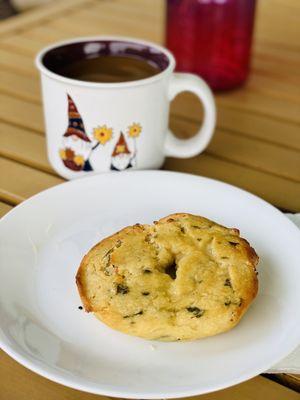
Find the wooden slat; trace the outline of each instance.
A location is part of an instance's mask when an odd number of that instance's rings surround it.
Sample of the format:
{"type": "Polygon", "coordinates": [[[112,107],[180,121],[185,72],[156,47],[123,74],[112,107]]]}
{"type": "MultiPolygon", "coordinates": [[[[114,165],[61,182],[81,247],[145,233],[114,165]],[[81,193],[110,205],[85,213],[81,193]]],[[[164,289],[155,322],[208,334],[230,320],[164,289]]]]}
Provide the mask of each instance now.
{"type": "Polygon", "coordinates": [[[93,4],[93,10],[100,15],[114,18],[129,19],[133,17],[134,19],[141,18],[147,20],[151,19],[156,24],[160,23],[160,18],[165,15],[165,0],[129,0],[113,1],[107,0],[109,1],[98,1],[93,4]]]}
{"type": "Polygon", "coordinates": [[[0,92],[9,94],[10,96],[19,98],[29,102],[40,103],[40,83],[38,78],[28,77],[26,79],[21,75],[11,71],[0,68],[0,92]]]}
{"type": "Polygon", "coordinates": [[[251,89],[257,93],[266,93],[267,95],[283,99],[294,102],[300,102],[300,91],[298,87],[293,82],[289,82],[287,79],[283,81],[283,80],[276,77],[271,76],[270,71],[253,70],[248,79],[247,84],[247,88],[251,89]]]}
{"type": "Polygon", "coordinates": [[[81,14],[71,17],[73,18],[63,18],[52,21],[49,25],[54,28],[57,28],[63,31],[77,36],[84,35],[117,35],[130,36],[146,40],[161,42],[162,38],[162,31],[160,26],[153,26],[151,32],[149,29],[137,31],[134,27],[134,22],[130,21],[127,21],[122,24],[118,24],[112,25],[109,21],[101,20],[95,21],[95,18],[89,18],[85,13],[82,17],[81,14]]]}
{"type": "Polygon", "coordinates": [[[3,158],[0,161],[0,170],[7,172],[0,174],[0,199],[16,205],[29,197],[45,189],[63,182],[63,179],[59,178],[26,166],[3,158]]]}
{"type": "MultiPolygon", "coordinates": [[[[8,356],[4,352],[0,351],[0,369],[1,391],[1,400],[28,400],[40,400],[41,396],[46,399],[54,400],[104,400],[109,398],[102,396],[85,393],[54,383],[26,369],[8,356]]],[[[297,400],[299,397],[297,393],[276,383],[261,377],[257,377],[236,386],[213,393],[189,398],[189,400],[264,400],[267,398],[271,400],[297,400]]]]}
{"type": "Polygon", "coordinates": [[[237,110],[225,107],[218,107],[218,127],[246,135],[252,138],[256,138],[260,141],[268,143],[272,143],[288,148],[300,150],[299,130],[299,126],[296,124],[278,120],[255,114],[249,113],[243,110],[237,110]]]}
{"type": "Polygon", "coordinates": [[[218,130],[216,135],[210,146],[208,147],[207,152],[221,158],[232,162],[275,175],[282,178],[286,178],[294,181],[300,183],[300,153],[289,149],[285,149],[265,143],[259,143],[258,141],[233,134],[229,132],[218,130]]]}
{"type": "Polygon", "coordinates": [[[92,4],[92,1],[82,0],[65,0],[60,2],[56,1],[30,11],[25,14],[19,14],[1,22],[0,27],[0,36],[10,35],[12,32],[21,31],[25,29],[34,25],[40,25],[42,21],[46,21],[53,18],[57,15],[65,14],[69,11],[79,7],[89,5],[87,4],[92,4]]]}
{"type": "Polygon", "coordinates": [[[299,68],[300,58],[299,51],[294,49],[284,48],[275,44],[267,42],[261,41],[256,41],[253,47],[253,51],[254,61],[263,62],[269,62],[269,69],[271,74],[275,72],[281,71],[282,74],[286,76],[287,80],[291,82],[295,82],[295,79],[299,79],[300,73],[299,68]],[[291,71],[295,74],[292,75],[288,74],[287,71],[291,71]],[[273,65],[271,64],[273,61],[273,65]]]}
{"type": "Polygon", "coordinates": [[[1,94],[0,92],[0,120],[33,130],[39,132],[44,132],[44,125],[43,121],[42,108],[40,105],[27,102],[16,98],[9,95],[1,94]]]}
{"type": "Polygon", "coordinates": [[[0,217],[4,216],[4,215],[12,209],[12,206],[9,205],[0,201],[0,217]]]}
{"type": "Polygon", "coordinates": [[[105,34],[111,34],[124,35],[143,38],[156,42],[161,43],[164,41],[164,31],[162,13],[161,9],[156,19],[150,18],[143,18],[143,16],[131,14],[130,18],[122,18],[122,15],[116,15],[114,11],[108,16],[104,11],[102,15],[100,7],[99,7],[97,12],[88,9],[82,10],[73,16],[88,24],[99,24],[98,29],[105,34]]]}
{"type": "Polygon", "coordinates": [[[267,377],[274,381],[284,385],[289,388],[294,390],[300,393],[300,374],[282,373],[278,374],[274,374],[268,375],[265,376],[267,377]]]}
{"type": "MultiPolygon", "coordinates": [[[[254,42],[253,50],[255,54],[259,54],[262,56],[270,57],[274,57],[279,60],[283,61],[289,65],[289,68],[292,64],[295,65],[299,65],[299,53],[298,49],[289,46],[288,42],[283,46],[277,43],[273,43],[269,40],[259,39],[254,42]]],[[[299,76],[299,70],[298,73],[299,76]]]]}
{"type": "Polygon", "coordinates": [[[95,36],[104,34],[101,26],[85,22],[83,19],[81,22],[80,18],[73,22],[71,18],[61,17],[50,22],[48,25],[50,29],[58,29],[61,31],[71,35],[74,37],[77,36],[95,36]]]}
{"type": "MultiPolygon", "coordinates": [[[[78,36],[78,32],[82,32],[79,34],[87,35],[91,34],[96,35],[102,34],[123,35],[131,35],[136,36],[137,29],[141,28],[138,37],[142,38],[162,42],[164,33],[163,22],[163,13],[155,13],[153,18],[148,18],[135,18],[133,25],[132,20],[134,16],[131,15],[131,19],[127,19],[120,17],[113,17],[114,13],[111,16],[113,20],[103,12],[99,7],[98,11],[93,8],[92,12],[87,8],[71,14],[61,19],[63,29],[67,24],[71,25],[73,35],[78,36]],[[154,23],[156,29],[153,29],[154,23]]],[[[16,51],[20,54],[34,54],[40,50],[43,46],[51,42],[53,34],[49,37],[27,36],[25,31],[25,35],[19,33],[5,37],[0,41],[0,45],[6,49],[12,51],[16,51]]],[[[65,38],[71,35],[65,33],[61,38],[65,38]]],[[[53,22],[57,27],[58,18],[53,22]]],[[[105,5],[104,1],[100,6],[105,5]]],[[[54,41],[58,40],[55,37],[54,41]]]]}
{"type": "MultiPolygon", "coordinates": [[[[16,362],[2,351],[0,349],[0,375],[1,387],[0,400],[40,400],[44,399],[55,400],[107,400],[110,398],[104,396],[94,395],[78,391],[50,381],[32,372],[16,362]]],[[[288,397],[287,400],[293,400],[293,398],[288,397]]],[[[279,385],[274,383],[274,385],[279,385]]]]}
{"type": "Polygon", "coordinates": [[[298,183],[240,165],[216,158],[207,154],[202,155],[189,159],[180,159],[168,158],[165,164],[165,169],[190,173],[209,177],[227,182],[254,193],[280,208],[291,210],[296,212],[300,210],[300,185],[298,183]]]}
{"type": "Polygon", "coordinates": [[[23,35],[16,34],[11,36],[3,38],[0,42],[0,46],[10,52],[16,53],[22,55],[34,55],[40,51],[44,46],[41,42],[37,41],[33,38],[27,38],[27,37],[23,35]]]}
{"type": "Polygon", "coordinates": [[[291,5],[291,1],[281,0],[272,0],[272,2],[268,1],[258,1],[257,3],[258,7],[256,25],[256,39],[259,40],[261,39],[270,40],[274,43],[280,44],[284,47],[288,44],[300,49],[299,40],[299,24],[299,7],[295,4],[291,5]]]}
{"type": "MultiPolygon", "coordinates": [[[[217,112],[217,126],[222,129],[230,130],[265,142],[274,143],[289,148],[300,150],[299,129],[299,125],[294,123],[279,120],[262,115],[247,112],[247,110],[240,110],[222,105],[218,103],[217,112]]],[[[189,93],[183,93],[174,100],[171,106],[171,113],[179,117],[187,118],[195,122],[201,123],[202,118],[202,111],[201,106],[197,98],[193,95],[189,93]]]]}
{"type": "Polygon", "coordinates": [[[216,95],[217,104],[235,108],[235,109],[248,111],[260,115],[264,115],[290,122],[294,122],[300,124],[300,106],[298,102],[290,101],[272,96],[266,93],[261,93],[253,91],[246,86],[236,90],[226,94],[220,94],[216,95]]]}
{"type": "Polygon", "coordinates": [[[0,155],[6,158],[8,158],[27,165],[36,169],[44,171],[53,174],[54,172],[48,161],[46,151],[46,141],[44,137],[23,129],[4,123],[0,123],[0,155]]]}
{"type": "MultiPolygon", "coordinates": [[[[237,164],[242,165],[297,182],[300,182],[300,152],[293,150],[279,147],[279,146],[261,142],[254,139],[250,138],[224,130],[217,129],[212,141],[205,152],[214,156],[237,164]]],[[[180,137],[188,137],[190,132],[196,131],[198,124],[184,119],[173,117],[171,120],[171,127],[175,132],[180,133],[180,137]]]]}
{"type": "Polygon", "coordinates": [[[92,8],[86,7],[82,13],[82,10],[76,11],[72,14],[72,18],[64,17],[56,18],[48,25],[59,27],[62,31],[73,33],[75,36],[78,27],[78,33],[83,34],[99,35],[104,33],[111,34],[131,34],[127,29],[132,30],[131,24],[138,24],[137,29],[133,31],[134,36],[143,37],[143,26],[146,25],[149,31],[149,25],[155,32],[158,31],[161,33],[156,34],[159,41],[162,41],[164,36],[165,6],[164,0],[123,0],[121,1],[99,1],[94,4],[92,8]],[[93,24],[90,23],[90,16],[92,15],[93,24]],[[72,19],[75,23],[72,27],[72,19]],[[92,9],[93,13],[88,11],[92,9]],[[85,11],[87,14],[85,19],[85,11]]]}
{"type": "MultiPolygon", "coordinates": [[[[212,393],[193,397],[188,399],[193,400],[260,400],[265,400],[266,398],[270,400],[293,400],[299,399],[298,394],[289,389],[283,387],[279,385],[274,386],[274,382],[265,379],[261,377],[257,377],[240,384],[227,389],[222,390],[212,393]]],[[[184,400],[188,400],[186,397],[184,400]]]]}
{"type": "Polygon", "coordinates": [[[25,76],[29,75],[34,76],[38,76],[38,73],[34,66],[34,61],[32,57],[26,56],[11,52],[6,49],[0,47],[0,66],[11,71],[15,71],[20,74],[25,76]]]}
{"type": "MultiPolygon", "coordinates": [[[[136,7],[142,3],[126,0],[120,10],[120,2],[94,2],[93,9],[91,13],[88,6],[74,10],[61,18],[55,18],[54,23],[61,20],[65,23],[73,25],[72,30],[73,35],[84,34],[101,34],[128,35],[132,34],[136,36],[137,29],[147,30],[146,35],[139,34],[140,37],[144,37],[149,39],[162,41],[164,33],[163,23],[164,19],[164,12],[162,8],[163,4],[162,0],[156,0],[152,2],[143,1],[143,7],[136,7]],[[134,25],[131,23],[134,17],[134,25]],[[152,29],[155,24],[156,29],[152,29]],[[93,23],[91,25],[90,17],[93,23]],[[84,26],[84,30],[80,29],[84,26]]],[[[45,40],[44,45],[52,41],[61,40],[54,32],[47,36],[29,35],[28,37],[25,30],[24,35],[19,33],[5,37],[1,41],[2,45],[6,48],[15,50],[22,54],[31,54],[40,50],[40,39],[45,40]]],[[[64,39],[71,35],[65,33],[62,37],[64,39]]],[[[41,28],[35,27],[32,30],[41,28]]]]}
{"type": "Polygon", "coordinates": [[[274,55],[274,51],[268,51],[268,46],[262,48],[259,52],[255,50],[255,45],[254,48],[254,53],[251,61],[252,71],[255,70],[263,71],[266,73],[268,72],[271,76],[275,76],[279,79],[287,79],[288,82],[299,82],[300,73],[298,65],[291,61],[289,62],[285,60],[283,55],[280,59],[274,55]]]}
{"type": "Polygon", "coordinates": [[[41,43],[49,43],[74,38],[74,35],[70,34],[71,33],[66,33],[57,29],[52,29],[47,25],[49,24],[45,24],[43,25],[34,27],[23,32],[23,36],[27,38],[31,38],[40,42],[41,43]]]}

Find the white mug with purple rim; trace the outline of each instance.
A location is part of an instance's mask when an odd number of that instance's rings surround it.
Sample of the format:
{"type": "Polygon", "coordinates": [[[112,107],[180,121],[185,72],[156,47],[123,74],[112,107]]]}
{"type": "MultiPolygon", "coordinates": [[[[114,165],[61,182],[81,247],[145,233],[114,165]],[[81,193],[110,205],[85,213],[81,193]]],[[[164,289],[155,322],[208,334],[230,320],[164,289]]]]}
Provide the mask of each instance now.
{"type": "Polygon", "coordinates": [[[55,171],[64,178],[71,179],[88,174],[109,171],[121,171],[129,168],[136,169],[156,169],[162,166],[166,156],[185,158],[192,157],[202,152],[207,146],[213,134],[216,117],[215,104],[211,91],[205,82],[194,74],[174,73],[175,60],[172,54],[164,48],[155,44],[135,39],[99,36],[75,39],[58,43],[44,49],[36,56],[36,64],[41,74],[41,79],[46,130],[48,158],[55,171]],[[145,60],[158,68],[160,72],[145,79],[116,83],[89,82],[68,78],[57,73],[58,66],[65,65],[81,59],[100,56],[103,54],[134,57],[145,60]],[[184,140],[176,138],[168,128],[170,102],[178,94],[183,91],[193,92],[203,104],[204,114],[202,126],[194,137],[184,140]]]}

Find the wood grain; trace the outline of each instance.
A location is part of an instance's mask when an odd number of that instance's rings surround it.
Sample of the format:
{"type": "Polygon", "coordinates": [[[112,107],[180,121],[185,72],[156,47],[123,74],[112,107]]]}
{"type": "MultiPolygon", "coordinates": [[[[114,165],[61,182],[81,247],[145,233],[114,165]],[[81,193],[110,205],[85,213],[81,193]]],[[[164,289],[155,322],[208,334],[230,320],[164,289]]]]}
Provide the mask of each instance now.
{"type": "MultiPolygon", "coordinates": [[[[254,138],[250,138],[237,133],[222,129],[217,129],[213,138],[205,153],[207,153],[240,165],[243,165],[279,176],[296,182],[300,182],[300,151],[280,147],[274,144],[258,141],[254,138]]],[[[179,118],[173,115],[171,119],[171,128],[176,132],[180,133],[181,138],[189,136],[189,132],[195,132],[199,125],[191,120],[179,118]]]]}
{"type": "Polygon", "coordinates": [[[0,150],[0,155],[4,157],[18,162],[39,170],[53,174],[55,174],[47,159],[45,138],[42,136],[22,128],[14,126],[1,122],[0,123],[0,141],[1,145],[0,150]]]}
{"type": "Polygon", "coordinates": [[[259,194],[259,196],[283,209],[290,210],[295,212],[300,209],[299,199],[300,193],[300,184],[292,181],[250,168],[223,160],[206,154],[201,155],[187,160],[170,158],[166,160],[164,168],[168,170],[179,171],[208,177],[230,183],[253,193],[259,194]],[[292,195],[287,196],[288,192],[292,195]]]}
{"type": "Polygon", "coordinates": [[[290,0],[273,0],[271,1],[258,1],[258,5],[255,35],[256,40],[266,40],[279,45],[282,47],[292,47],[300,49],[299,38],[299,2],[290,0]]]}
{"type": "Polygon", "coordinates": [[[17,98],[10,95],[0,93],[0,120],[9,123],[39,132],[44,132],[44,123],[43,118],[42,107],[38,104],[29,103],[17,98]]]}
{"type": "Polygon", "coordinates": [[[43,399],[54,400],[106,400],[110,399],[107,397],[85,393],[52,382],[26,369],[0,350],[0,379],[1,383],[0,400],[39,400],[43,399]]]}
{"type": "Polygon", "coordinates": [[[0,200],[2,200],[12,204],[17,204],[37,193],[48,188],[63,182],[65,180],[29,167],[24,165],[4,158],[0,158],[0,170],[7,172],[0,174],[0,200]]]}
{"type": "MultiPolygon", "coordinates": [[[[247,110],[237,109],[218,104],[217,111],[217,127],[228,130],[256,139],[260,142],[267,142],[277,144],[283,147],[300,150],[300,142],[299,138],[300,126],[292,122],[288,122],[275,118],[270,118],[267,116],[248,112],[247,110]]],[[[200,124],[202,120],[202,108],[198,100],[193,94],[184,92],[175,98],[171,105],[171,115],[200,124]]]]}
{"type": "Polygon", "coordinates": [[[9,95],[13,97],[19,98],[29,102],[40,103],[41,99],[40,92],[40,83],[38,79],[31,77],[27,77],[26,79],[21,75],[11,71],[0,68],[0,92],[9,95]]]}
{"type": "Polygon", "coordinates": [[[11,52],[15,52],[21,55],[33,55],[40,51],[44,46],[41,42],[36,40],[33,38],[27,38],[26,36],[22,35],[16,35],[18,34],[7,37],[1,40],[1,47],[11,52]]]}
{"type": "Polygon", "coordinates": [[[0,65],[1,67],[10,71],[15,71],[24,76],[31,75],[37,77],[38,73],[34,67],[34,63],[32,57],[21,55],[10,51],[0,46],[0,65]]]}
{"type": "Polygon", "coordinates": [[[47,4],[42,7],[37,8],[31,11],[24,14],[19,14],[1,22],[0,29],[0,36],[4,37],[8,35],[12,32],[25,30],[27,27],[31,27],[34,25],[39,25],[44,21],[59,15],[66,13],[75,8],[80,8],[80,6],[86,7],[87,4],[92,4],[92,1],[84,0],[65,0],[62,2],[55,2],[47,4]]]}
{"type": "MultiPolygon", "coordinates": [[[[12,206],[7,204],[0,201],[0,219],[3,216],[12,209],[12,206]]],[[[1,377],[0,380],[1,382],[1,377]]],[[[0,357],[1,359],[1,355],[0,357]]]]}
{"type": "Polygon", "coordinates": [[[29,29],[27,30],[22,33],[23,37],[27,38],[28,39],[33,39],[39,42],[40,43],[51,43],[60,41],[74,38],[74,35],[70,33],[67,33],[63,31],[49,26],[49,23],[43,25],[34,27],[35,28],[29,29]]]}
{"type": "MultiPolygon", "coordinates": [[[[300,374],[284,373],[280,373],[282,374],[273,374],[269,375],[265,374],[266,377],[269,378],[274,381],[284,385],[294,390],[300,394],[300,374]]],[[[298,397],[300,397],[299,394],[298,397]]]]}

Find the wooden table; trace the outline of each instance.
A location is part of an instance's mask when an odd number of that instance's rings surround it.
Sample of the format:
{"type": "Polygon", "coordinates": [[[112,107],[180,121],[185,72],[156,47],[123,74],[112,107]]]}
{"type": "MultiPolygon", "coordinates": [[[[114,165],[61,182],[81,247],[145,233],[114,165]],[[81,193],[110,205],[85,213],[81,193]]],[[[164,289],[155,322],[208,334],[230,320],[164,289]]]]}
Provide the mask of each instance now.
{"type": "MultiPolygon", "coordinates": [[[[165,169],[189,172],[223,180],[253,192],[280,208],[292,211],[300,211],[300,41],[300,0],[264,0],[259,2],[258,8],[251,77],[243,88],[227,93],[217,95],[218,117],[216,135],[203,155],[186,160],[167,159],[165,169]]],[[[35,193],[64,181],[51,169],[46,157],[43,119],[38,74],[33,63],[33,57],[42,47],[52,42],[76,36],[106,34],[133,36],[163,43],[164,33],[164,0],[65,0],[48,5],[0,23],[0,210],[2,215],[35,193]]],[[[2,352],[0,356],[0,400],[39,399],[90,399],[98,397],[73,390],[46,380],[20,366],[2,352]]],[[[214,394],[200,396],[201,400],[250,399],[290,400],[299,398],[295,392],[264,377],[256,377],[250,381],[214,394]]],[[[174,101],[171,112],[171,125],[180,137],[187,137],[189,131],[195,131],[201,120],[201,108],[192,95],[183,94],[174,101]]],[[[291,387],[300,389],[300,378],[296,375],[276,375],[276,379],[291,387]]]]}

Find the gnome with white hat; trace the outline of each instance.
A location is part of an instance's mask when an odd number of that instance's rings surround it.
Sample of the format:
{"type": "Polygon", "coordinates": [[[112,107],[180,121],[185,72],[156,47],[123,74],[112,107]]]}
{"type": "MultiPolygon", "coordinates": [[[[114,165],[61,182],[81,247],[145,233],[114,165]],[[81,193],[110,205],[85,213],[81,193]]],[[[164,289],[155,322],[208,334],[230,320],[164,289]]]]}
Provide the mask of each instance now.
{"type": "Polygon", "coordinates": [[[89,157],[93,146],[92,142],[86,134],[84,125],[82,119],[72,98],[68,94],[68,116],[69,120],[67,129],[63,136],[63,145],[59,152],[62,161],[66,167],[74,171],[92,171],[93,169],[89,161],[89,157]]]}
{"type": "Polygon", "coordinates": [[[120,171],[127,169],[132,167],[132,161],[135,155],[130,152],[123,133],[121,132],[118,140],[116,144],[112,153],[111,162],[111,170],[120,171]]]}

